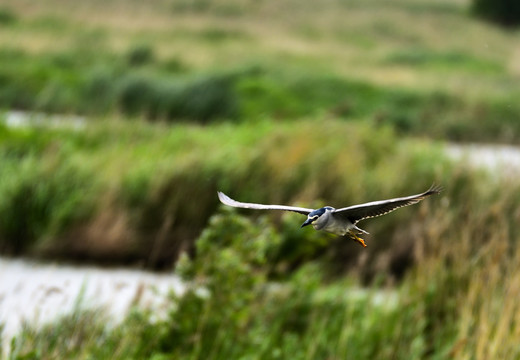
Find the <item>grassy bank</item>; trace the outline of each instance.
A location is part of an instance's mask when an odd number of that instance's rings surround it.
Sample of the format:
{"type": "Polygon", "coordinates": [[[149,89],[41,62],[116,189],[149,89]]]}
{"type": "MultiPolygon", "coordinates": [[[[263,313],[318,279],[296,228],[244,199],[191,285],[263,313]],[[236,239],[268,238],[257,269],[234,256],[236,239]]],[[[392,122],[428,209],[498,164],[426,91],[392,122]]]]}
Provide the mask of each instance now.
{"type": "MultiPolygon", "coordinates": [[[[418,258],[411,250],[417,246],[418,228],[429,228],[424,213],[430,206],[445,209],[451,217],[466,219],[472,209],[487,211],[483,201],[471,194],[487,195],[494,188],[487,176],[448,162],[440,146],[424,140],[401,139],[391,128],[322,118],[319,127],[315,120],[292,122],[264,121],[239,125],[227,123],[205,126],[182,125],[172,126],[123,121],[99,121],[81,130],[42,128],[2,129],[0,151],[3,167],[0,173],[0,206],[4,215],[0,223],[0,244],[4,254],[138,264],[154,268],[170,267],[182,251],[194,252],[193,243],[207,225],[210,217],[220,211],[216,191],[221,190],[238,199],[252,202],[290,204],[318,207],[327,204],[335,207],[422,192],[434,182],[445,185],[446,192],[414,208],[408,208],[362,225],[370,234],[368,249],[362,249],[355,243],[300,229],[301,216],[279,212],[268,213],[267,221],[283,237],[279,247],[271,252],[272,274],[283,274],[310,260],[321,258],[327,263],[331,272],[342,272],[363,263],[365,281],[383,271],[399,279],[418,258]]],[[[262,215],[254,212],[237,211],[253,218],[262,215]]],[[[514,206],[515,197],[511,197],[509,208],[514,206]]]]}
{"type": "MultiPolygon", "coordinates": [[[[434,181],[444,183],[459,176],[444,158],[440,147],[420,141],[399,141],[390,127],[379,127],[336,120],[321,119],[319,128],[314,121],[283,122],[265,121],[239,125],[225,123],[203,127],[190,125],[167,126],[125,121],[101,121],[81,130],[41,128],[2,129],[0,150],[3,166],[0,177],[1,206],[5,215],[0,223],[1,246],[4,253],[100,260],[109,259],[120,262],[142,262],[154,268],[173,263],[180,251],[192,249],[193,241],[205,227],[210,216],[218,210],[217,190],[221,190],[237,198],[257,202],[304,204],[316,206],[326,203],[337,206],[422,191],[434,181]]],[[[311,257],[326,247],[313,232],[300,231],[292,224],[300,220],[297,215],[274,213],[270,218],[286,234],[287,248],[301,237],[308,237],[313,245],[307,251],[311,257]]],[[[384,220],[373,226],[366,224],[382,248],[388,246],[397,236],[396,219],[404,219],[414,213],[405,210],[390,221],[384,220]]],[[[307,255],[295,253],[293,263],[301,262],[307,255]]]]}

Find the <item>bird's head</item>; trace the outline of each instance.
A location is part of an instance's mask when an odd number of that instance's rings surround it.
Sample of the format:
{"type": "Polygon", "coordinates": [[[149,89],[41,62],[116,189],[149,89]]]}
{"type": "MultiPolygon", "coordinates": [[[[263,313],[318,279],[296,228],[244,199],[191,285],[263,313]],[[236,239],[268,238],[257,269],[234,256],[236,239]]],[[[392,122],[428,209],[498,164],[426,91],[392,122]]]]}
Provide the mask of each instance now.
{"type": "Polygon", "coordinates": [[[309,213],[307,218],[306,221],[300,226],[303,227],[312,224],[316,221],[329,210],[329,211],[334,209],[333,208],[326,206],[328,207],[323,207],[315,210],[309,213]]]}

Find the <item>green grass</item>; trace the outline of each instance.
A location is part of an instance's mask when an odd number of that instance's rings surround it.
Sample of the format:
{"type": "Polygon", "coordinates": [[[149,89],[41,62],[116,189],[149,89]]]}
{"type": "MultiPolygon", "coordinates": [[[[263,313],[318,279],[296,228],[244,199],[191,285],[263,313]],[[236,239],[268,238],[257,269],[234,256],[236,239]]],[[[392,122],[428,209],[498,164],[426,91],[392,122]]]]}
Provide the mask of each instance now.
{"type": "MultiPolygon", "coordinates": [[[[120,114],[132,117],[140,117],[152,121],[209,123],[221,120],[232,120],[238,122],[249,122],[264,118],[288,120],[327,115],[350,120],[375,122],[391,126],[402,134],[425,136],[456,141],[489,141],[515,143],[520,133],[520,107],[514,100],[514,93],[505,97],[490,97],[484,100],[458,96],[442,91],[429,92],[422,89],[391,88],[338,76],[332,73],[303,74],[303,69],[296,70],[283,66],[275,68],[260,66],[249,66],[212,72],[184,72],[182,63],[175,61],[155,65],[156,60],[150,47],[142,45],[133,48],[123,56],[95,62],[91,53],[59,53],[42,56],[36,61],[23,52],[11,49],[0,52],[0,60],[10,64],[0,71],[0,104],[7,108],[17,108],[55,113],[78,113],[93,116],[120,114]],[[145,56],[145,60],[134,60],[136,56],[145,56]]],[[[450,66],[453,61],[466,69],[473,66],[481,73],[494,72],[494,65],[458,53],[434,55],[413,51],[392,55],[387,61],[393,64],[406,63],[425,68],[450,66]]]]}
{"type": "MultiPolygon", "coordinates": [[[[223,123],[204,127],[191,125],[167,126],[163,124],[150,125],[142,122],[100,120],[79,131],[68,129],[3,129],[0,154],[4,167],[0,175],[3,204],[6,213],[12,210],[0,227],[0,238],[6,251],[69,257],[82,255],[95,259],[112,253],[114,261],[144,261],[155,267],[170,264],[182,249],[189,248],[218,208],[217,190],[225,191],[234,197],[250,201],[280,203],[307,203],[311,206],[327,203],[337,206],[382,197],[390,197],[414,191],[421,192],[434,181],[442,183],[451,176],[449,163],[443,159],[440,147],[422,142],[398,142],[392,128],[322,119],[319,129],[312,120],[279,123],[267,120],[244,124],[223,123]],[[114,236],[111,243],[119,246],[102,251],[107,244],[100,239],[88,238],[89,228],[100,228],[114,236]],[[31,229],[32,234],[23,237],[27,248],[15,246],[22,238],[16,235],[31,229]],[[122,232],[110,231],[112,222],[125,224],[122,232]],[[92,247],[80,251],[76,237],[92,247]],[[430,167],[415,166],[426,157],[430,167]],[[410,175],[404,183],[398,174],[405,172],[410,175]],[[422,178],[421,184],[415,184],[415,177],[422,178]],[[373,180],[385,175],[385,182],[373,180]],[[18,196],[25,196],[23,203],[18,200],[18,196]],[[119,220],[105,223],[110,218],[119,220]],[[59,186],[65,180],[68,186],[59,186]]],[[[325,247],[318,242],[307,251],[293,251],[291,263],[300,263],[325,247]]],[[[315,236],[313,232],[297,232],[288,237],[295,239],[302,236],[315,236]]],[[[298,220],[293,217],[284,226],[288,232],[298,220]]],[[[380,231],[395,231],[383,226],[380,231]]]]}
{"type": "Polygon", "coordinates": [[[35,82],[33,89],[10,87],[17,82],[13,79],[4,78],[7,86],[3,94],[5,106],[18,107],[55,112],[76,112],[90,114],[101,114],[118,110],[127,115],[170,121],[183,120],[205,122],[221,119],[236,119],[240,121],[248,121],[259,117],[300,118],[307,115],[329,113],[349,119],[369,119],[388,122],[404,133],[419,135],[426,134],[454,140],[513,142],[519,131],[517,121],[520,111],[511,97],[493,98],[477,101],[440,92],[433,93],[378,87],[362,82],[339,78],[332,74],[307,76],[290,71],[266,69],[236,70],[211,74],[178,75],[151,74],[144,71],[134,72],[123,72],[103,66],[86,70],[86,75],[77,78],[73,75],[58,75],[46,70],[40,73],[42,83],[48,82],[43,88],[35,82]],[[55,80],[47,82],[51,76],[55,80]]]}

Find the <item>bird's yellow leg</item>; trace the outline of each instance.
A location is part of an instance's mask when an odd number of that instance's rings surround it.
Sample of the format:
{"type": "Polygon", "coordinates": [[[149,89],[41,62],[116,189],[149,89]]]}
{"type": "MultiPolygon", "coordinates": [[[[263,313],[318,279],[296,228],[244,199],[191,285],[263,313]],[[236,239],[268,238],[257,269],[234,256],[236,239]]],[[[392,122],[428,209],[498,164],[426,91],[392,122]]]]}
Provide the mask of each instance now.
{"type": "Polygon", "coordinates": [[[359,237],[354,233],[353,232],[349,232],[349,236],[354,240],[359,243],[364,247],[366,247],[367,246],[363,239],[359,237]]]}

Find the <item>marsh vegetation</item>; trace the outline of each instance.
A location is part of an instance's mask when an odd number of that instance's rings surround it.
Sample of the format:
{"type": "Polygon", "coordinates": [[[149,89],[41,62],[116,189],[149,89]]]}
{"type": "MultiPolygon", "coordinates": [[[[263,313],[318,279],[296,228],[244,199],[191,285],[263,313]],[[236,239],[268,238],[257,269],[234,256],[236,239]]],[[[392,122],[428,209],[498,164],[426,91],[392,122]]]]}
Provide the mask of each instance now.
{"type": "Polygon", "coordinates": [[[8,345],[11,359],[98,358],[125,359],[505,359],[520,358],[519,259],[520,184],[515,177],[499,177],[446,156],[445,143],[499,143],[517,147],[520,136],[519,33],[500,30],[468,16],[468,1],[382,0],[278,1],[156,0],[152,2],[47,0],[36,3],[4,0],[0,2],[0,105],[2,109],[83,117],[82,127],[34,125],[14,127],[0,123],[0,254],[58,261],[134,266],[173,271],[185,280],[185,294],[172,294],[166,317],[157,318],[151,310],[136,309],[115,326],[100,311],[77,311],[39,327],[28,325],[8,345]],[[371,233],[366,250],[351,241],[301,229],[299,214],[249,212],[226,209],[218,204],[217,189],[244,201],[315,206],[340,206],[421,192],[435,181],[446,189],[439,197],[362,224],[371,233]]]}

